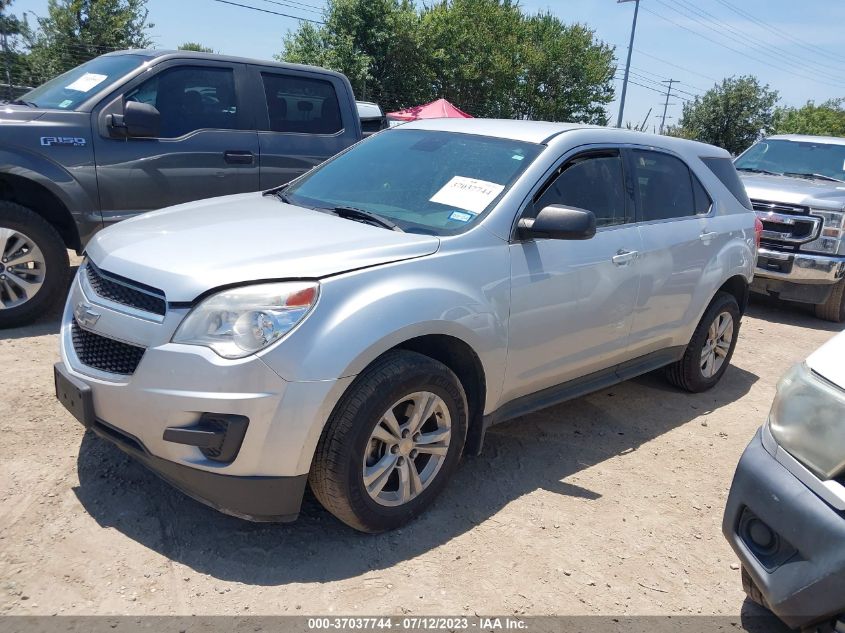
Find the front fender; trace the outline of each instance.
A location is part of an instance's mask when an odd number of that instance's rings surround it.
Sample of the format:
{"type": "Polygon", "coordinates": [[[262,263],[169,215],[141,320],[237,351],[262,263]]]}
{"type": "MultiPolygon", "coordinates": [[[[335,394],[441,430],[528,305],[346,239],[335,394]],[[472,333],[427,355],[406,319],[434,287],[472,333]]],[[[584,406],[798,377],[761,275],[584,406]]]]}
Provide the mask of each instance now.
{"type": "Polygon", "coordinates": [[[507,324],[510,284],[507,246],[500,241],[496,246],[457,253],[441,252],[430,256],[343,274],[323,281],[320,298],[314,312],[291,336],[261,357],[283,378],[290,381],[332,380],[356,375],[380,355],[403,342],[423,335],[445,335],[459,339],[469,345],[479,358],[487,384],[486,411],[497,401],[503,380],[507,349],[507,324]],[[456,274],[459,261],[461,274],[456,274]]]}

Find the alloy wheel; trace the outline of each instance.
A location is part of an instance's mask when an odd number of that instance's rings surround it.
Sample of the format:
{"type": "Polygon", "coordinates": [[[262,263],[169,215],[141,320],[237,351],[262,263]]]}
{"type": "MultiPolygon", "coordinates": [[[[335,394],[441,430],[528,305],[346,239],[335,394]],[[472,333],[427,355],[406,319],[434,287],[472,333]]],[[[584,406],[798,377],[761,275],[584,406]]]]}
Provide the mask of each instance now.
{"type": "Polygon", "coordinates": [[[709,327],[707,336],[701,353],[700,366],[703,377],[710,378],[717,374],[722,367],[730,350],[734,334],[734,320],[729,312],[720,312],[709,327]]]}
{"type": "Polygon", "coordinates": [[[40,290],[44,282],[46,273],[46,260],[41,250],[35,242],[25,234],[10,228],[0,227],[0,310],[13,308],[25,303],[34,297],[40,290]]]}
{"type": "Polygon", "coordinates": [[[376,503],[386,506],[399,506],[407,503],[418,496],[433,482],[446,459],[451,438],[452,422],[448,407],[441,397],[427,390],[409,394],[396,402],[383,414],[374,428],[366,446],[363,467],[363,482],[368,494],[376,503]]]}

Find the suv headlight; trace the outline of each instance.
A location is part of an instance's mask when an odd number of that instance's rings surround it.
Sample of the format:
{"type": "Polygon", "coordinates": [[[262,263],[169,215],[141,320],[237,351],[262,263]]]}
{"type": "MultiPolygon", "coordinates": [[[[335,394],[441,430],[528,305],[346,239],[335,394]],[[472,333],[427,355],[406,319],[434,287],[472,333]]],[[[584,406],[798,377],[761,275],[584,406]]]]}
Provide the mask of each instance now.
{"type": "Polygon", "coordinates": [[[316,282],[281,282],[237,287],[219,292],[205,299],[192,310],[183,321],[172,338],[171,342],[207,346],[222,357],[231,359],[242,358],[255,353],[279,340],[303,320],[317,301],[320,285],[316,282]]]}
{"type": "Polygon", "coordinates": [[[776,395],[769,416],[770,430],[776,441],[788,452],[823,480],[832,479],[845,470],[845,392],[841,389],[814,373],[804,362],[793,367],[779,382],[776,395]]]}

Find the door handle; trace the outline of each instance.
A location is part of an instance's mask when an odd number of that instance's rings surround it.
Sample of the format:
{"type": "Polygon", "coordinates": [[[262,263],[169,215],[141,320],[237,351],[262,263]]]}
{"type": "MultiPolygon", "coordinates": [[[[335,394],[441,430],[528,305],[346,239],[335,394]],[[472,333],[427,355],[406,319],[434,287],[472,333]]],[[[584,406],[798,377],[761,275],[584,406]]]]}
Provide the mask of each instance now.
{"type": "Polygon", "coordinates": [[[618,266],[622,266],[637,258],[639,253],[636,251],[630,251],[621,249],[611,258],[613,263],[618,266]]]}
{"type": "Polygon", "coordinates": [[[718,233],[716,232],[705,232],[700,234],[699,239],[703,242],[708,242],[717,237],[718,233]]]}
{"type": "Polygon", "coordinates": [[[243,151],[229,150],[224,152],[224,161],[230,164],[252,164],[254,160],[254,154],[249,151],[243,151]]]}

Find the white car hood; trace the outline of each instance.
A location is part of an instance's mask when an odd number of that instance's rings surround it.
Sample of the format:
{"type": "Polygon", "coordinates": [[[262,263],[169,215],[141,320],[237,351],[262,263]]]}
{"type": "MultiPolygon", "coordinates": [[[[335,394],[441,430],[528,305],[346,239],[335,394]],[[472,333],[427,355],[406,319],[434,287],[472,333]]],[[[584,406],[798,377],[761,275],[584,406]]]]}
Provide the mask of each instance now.
{"type": "Polygon", "coordinates": [[[283,203],[277,197],[251,193],[193,202],[133,218],[98,233],[86,247],[87,255],[103,270],[163,290],[171,303],[191,301],[208,290],[225,285],[264,280],[319,278],[347,271],[432,254],[439,248],[439,238],[432,236],[398,232],[283,203]]]}
{"type": "Polygon", "coordinates": [[[809,356],[806,362],[809,367],[815,372],[841,388],[845,389],[845,330],[835,336],[809,356]]]}

